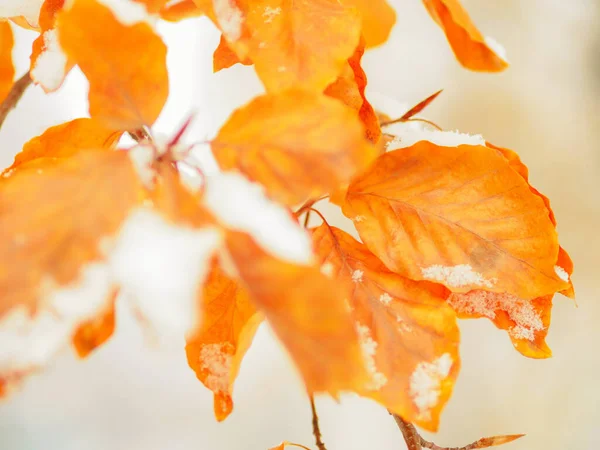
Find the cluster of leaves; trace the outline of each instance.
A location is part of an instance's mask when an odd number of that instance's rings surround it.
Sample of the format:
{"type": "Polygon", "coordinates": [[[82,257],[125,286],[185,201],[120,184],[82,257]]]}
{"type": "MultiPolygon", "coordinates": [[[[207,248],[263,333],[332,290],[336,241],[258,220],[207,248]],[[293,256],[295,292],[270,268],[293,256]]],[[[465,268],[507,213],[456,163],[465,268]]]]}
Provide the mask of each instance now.
{"type": "MultiPolygon", "coordinates": [[[[518,352],[538,359],[551,355],[545,342],[554,293],[573,296],[571,260],[558,243],[555,220],[548,199],[529,184],[527,169],[515,153],[474,136],[438,130],[413,120],[428,100],[393,122],[375,111],[365,95],[367,79],[360,62],[365,49],[385,43],[395,22],[395,11],[383,0],[180,0],[8,0],[0,9],[0,97],[7,97],[13,83],[12,26],[19,25],[39,32],[31,53],[30,77],[48,93],[58,89],[73,66],[78,66],[89,81],[89,117],[54,126],[27,143],[0,179],[0,393],[40,367],[70,339],[82,358],[111,336],[115,325],[114,304],[124,298],[157,332],[185,335],[187,360],[201,382],[214,392],[215,416],[222,421],[232,412],[232,388],[242,360],[260,323],[266,319],[292,357],[310,394],[351,391],[373,399],[411,423],[435,431],[460,369],[458,318],[487,317],[508,334],[518,352]],[[253,65],[267,92],[234,112],[209,145],[221,171],[211,174],[196,165],[178,133],[168,142],[153,140],[151,130],[168,97],[167,49],[154,28],[158,20],[176,21],[205,14],[223,34],[214,55],[215,72],[239,63],[253,65]],[[297,221],[325,197],[353,221],[360,240],[326,222],[306,230],[297,221]],[[125,132],[135,137],[138,144],[125,149],[118,143],[125,132]]],[[[477,30],[457,0],[422,0],[430,15],[442,28],[459,62],[471,70],[496,72],[508,67],[498,45],[477,30]]]]}

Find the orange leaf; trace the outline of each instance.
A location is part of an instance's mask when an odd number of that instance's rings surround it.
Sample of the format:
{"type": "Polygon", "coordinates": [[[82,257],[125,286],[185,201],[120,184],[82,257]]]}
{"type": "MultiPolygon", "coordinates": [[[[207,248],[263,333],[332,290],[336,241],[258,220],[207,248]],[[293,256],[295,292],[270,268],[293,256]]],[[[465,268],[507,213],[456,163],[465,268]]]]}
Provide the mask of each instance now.
{"type": "MultiPolygon", "coordinates": [[[[284,450],[286,446],[289,446],[301,448],[305,450],[310,450],[309,448],[303,445],[289,442],[285,441],[282,442],[282,443],[276,446],[269,449],[270,450],[284,450]]],[[[0,390],[0,394],[1,396],[1,392],[0,390]]]]}
{"type": "Polygon", "coordinates": [[[293,90],[277,95],[269,94],[256,98],[247,105],[234,112],[212,143],[213,154],[223,170],[238,169],[252,180],[262,183],[274,199],[289,205],[297,204],[308,198],[323,195],[348,182],[355,173],[365,168],[374,158],[376,151],[366,140],[359,120],[351,109],[328,97],[297,90],[293,90]]]}
{"type": "Polygon", "coordinates": [[[458,351],[459,333],[454,312],[446,303],[447,290],[441,286],[426,282],[416,282],[391,272],[362,244],[343,231],[324,224],[315,230],[313,235],[315,248],[325,273],[330,273],[338,288],[347,293],[361,341],[366,366],[371,378],[358,392],[376,400],[404,418],[429,430],[437,430],[441,410],[449,398],[460,367],[458,351]]]}
{"type": "Polygon", "coordinates": [[[2,102],[10,91],[12,87],[15,73],[12,57],[12,52],[14,44],[13,31],[8,21],[0,21],[0,102],[2,102]]]}
{"type": "Polygon", "coordinates": [[[474,290],[467,293],[452,293],[448,299],[449,304],[454,308],[461,318],[488,318],[500,329],[507,330],[515,348],[525,356],[532,358],[548,358],[553,354],[545,341],[550,323],[552,303],[552,295],[545,296],[530,300],[521,299],[514,295],[503,293],[496,293],[479,290],[474,290]]]}
{"type": "Polygon", "coordinates": [[[13,164],[2,173],[8,174],[20,165],[38,158],[46,157],[61,158],[72,156],[81,150],[107,148],[114,148],[122,133],[113,129],[108,128],[96,120],[87,118],[82,118],[49,128],[41,135],[32,139],[24,145],[23,150],[15,156],[13,164]]]}
{"type": "Polygon", "coordinates": [[[214,393],[214,410],[217,420],[222,421],[231,413],[233,407],[232,394],[233,384],[238,373],[242,359],[251,343],[257,328],[263,319],[251,302],[247,292],[233,280],[226,276],[218,264],[214,263],[211,272],[206,280],[200,298],[202,314],[202,326],[195,334],[187,339],[186,351],[188,363],[202,383],[214,393]]]}
{"type": "Polygon", "coordinates": [[[106,310],[102,313],[91,319],[81,324],[78,328],[73,337],[73,344],[77,353],[80,358],[85,358],[97,348],[104,344],[114,333],[115,325],[115,314],[114,305],[118,292],[116,289],[110,296],[111,298],[106,310]]]}
{"type": "Polygon", "coordinates": [[[388,4],[386,0],[349,0],[348,4],[356,7],[361,14],[362,20],[362,33],[365,39],[366,46],[369,47],[380,45],[386,42],[393,27],[396,21],[396,14],[394,9],[388,4]]]}
{"type": "Polygon", "coordinates": [[[40,35],[33,43],[30,61],[30,73],[32,78],[36,83],[41,85],[45,92],[51,92],[57,90],[62,84],[67,74],[73,66],[73,62],[66,57],[59,43],[55,28],[57,15],[62,9],[64,4],[64,0],[45,0],[41,8],[39,17],[40,35]]]}
{"type": "Polygon", "coordinates": [[[335,0],[300,0],[293,3],[282,0],[217,0],[214,5],[216,22],[233,50],[241,61],[247,57],[254,62],[256,71],[268,92],[280,91],[296,86],[320,92],[335,79],[358,44],[361,25],[360,16],[356,9],[342,4],[335,0]]]}
{"type": "Polygon", "coordinates": [[[513,294],[521,298],[529,299],[551,294],[568,286],[554,270],[559,250],[557,235],[543,201],[531,192],[526,182],[497,151],[483,146],[460,145],[456,147],[441,147],[426,141],[420,141],[412,146],[383,154],[370,169],[356,178],[349,188],[343,208],[344,214],[353,219],[363,241],[391,270],[415,280],[428,280],[442,283],[455,292],[467,292],[474,289],[513,294]]]}
{"type": "Polygon", "coordinates": [[[0,379],[10,379],[29,371],[46,362],[61,345],[69,340],[78,325],[93,317],[104,308],[114,287],[102,263],[105,257],[107,240],[115,236],[132,209],[143,200],[144,193],[127,153],[101,150],[86,150],[77,153],[68,158],[39,158],[23,164],[7,177],[0,178],[0,226],[4,235],[0,242],[0,299],[0,328],[8,339],[0,360],[0,379]],[[40,338],[45,342],[42,349],[36,343],[40,338]]]}
{"type": "Polygon", "coordinates": [[[68,56],[78,64],[90,82],[89,102],[91,116],[99,118],[114,128],[131,130],[150,125],[156,120],[168,96],[168,76],[166,66],[166,47],[147,22],[138,22],[132,25],[126,25],[118,20],[108,8],[93,0],[75,0],[73,5],[58,16],[58,31],[61,45],[68,56]]]}
{"type": "Polygon", "coordinates": [[[508,67],[508,63],[505,58],[504,51],[495,41],[482,35],[472,22],[468,14],[458,0],[423,0],[430,15],[444,31],[452,49],[460,63],[466,68],[477,71],[496,72],[502,71],[508,67]]]}
{"type": "MultiPolygon", "coordinates": [[[[486,141],[486,146],[495,149],[507,159],[511,168],[521,175],[528,184],[531,192],[541,198],[545,205],[552,223],[556,227],[557,223],[554,213],[551,207],[549,198],[529,184],[528,174],[528,169],[522,162],[517,153],[509,149],[498,147],[486,141]]],[[[566,250],[560,247],[558,257],[555,268],[555,270],[564,281],[568,282],[569,287],[558,292],[570,298],[575,298],[575,293],[571,277],[574,268],[573,263],[566,250]]]]}
{"type": "Polygon", "coordinates": [[[247,235],[237,232],[230,232],[227,239],[227,246],[239,275],[258,310],[262,312],[298,367],[309,393],[318,392],[327,392],[335,396],[341,391],[361,386],[366,380],[357,333],[349,310],[335,282],[322,274],[316,267],[299,265],[282,261],[267,254],[247,235]]]}
{"type": "Polygon", "coordinates": [[[356,110],[365,127],[366,136],[372,143],[377,143],[381,135],[381,131],[378,118],[373,108],[365,97],[365,90],[367,83],[367,78],[365,73],[361,66],[361,59],[364,53],[364,43],[361,39],[361,42],[336,81],[328,86],[324,93],[327,95],[340,100],[351,108],[356,110]]]}
{"type": "Polygon", "coordinates": [[[223,69],[228,68],[238,63],[245,65],[251,65],[252,63],[250,59],[246,58],[242,61],[240,61],[235,52],[232,51],[227,42],[221,34],[220,42],[218,46],[215,50],[213,56],[213,72],[217,72],[223,69]]]}
{"type": "Polygon", "coordinates": [[[167,21],[175,22],[189,18],[195,17],[203,15],[203,13],[195,4],[193,0],[183,0],[177,3],[165,5],[160,11],[161,18],[167,21]]]}

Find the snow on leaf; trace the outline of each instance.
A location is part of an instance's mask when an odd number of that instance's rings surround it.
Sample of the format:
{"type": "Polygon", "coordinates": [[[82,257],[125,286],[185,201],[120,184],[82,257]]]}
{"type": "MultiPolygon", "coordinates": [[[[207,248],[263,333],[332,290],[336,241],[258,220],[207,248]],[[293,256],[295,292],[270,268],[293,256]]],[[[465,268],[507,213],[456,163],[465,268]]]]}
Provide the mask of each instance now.
{"type": "Polygon", "coordinates": [[[375,158],[376,150],[365,138],[363,128],[355,112],[335,100],[322,95],[299,90],[292,90],[277,95],[269,94],[261,96],[233,113],[211,144],[216,159],[223,170],[237,169],[251,179],[264,185],[268,194],[276,200],[289,205],[295,205],[309,198],[316,198],[346,184],[354,174],[366,167],[375,158]]]}
{"type": "Polygon", "coordinates": [[[489,319],[499,328],[507,331],[516,349],[524,355],[533,358],[547,358],[551,356],[551,352],[545,341],[550,323],[550,313],[552,305],[552,295],[540,297],[532,300],[523,299],[511,294],[490,292],[482,290],[474,290],[466,293],[454,293],[449,296],[448,302],[461,318],[474,318],[485,317],[489,319]]]}
{"type": "Polygon", "coordinates": [[[449,375],[454,362],[450,354],[445,353],[441,356],[432,362],[420,362],[416,367],[410,377],[410,382],[409,389],[410,395],[419,412],[419,416],[423,420],[428,420],[431,416],[431,410],[438,404],[442,389],[442,383],[446,380],[449,375]]]}
{"type": "Polygon", "coordinates": [[[12,54],[14,43],[14,39],[12,29],[10,25],[7,21],[0,21],[0,102],[2,102],[12,87],[15,71],[13,63],[12,54]]]}
{"type": "Polygon", "coordinates": [[[166,66],[166,48],[159,36],[154,33],[151,26],[144,22],[136,23],[130,26],[125,25],[114,16],[111,10],[96,0],[75,0],[72,6],[58,15],[57,26],[60,43],[64,51],[71,60],[78,64],[90,83],[89,98],[91,117],[103,120],[108,126],[120,129],[133,130],[145,125],[152,125],[160,113],[168,95],[168,76],[166,66]]]}
{"type": "Polygon", "coordinates": [[[481,146],[485,145],[485,139],[480,135],[472,135],[455,131],[445,131],[433,130],[425,126],[421,123],[409,122],[397,123],[389,127],[386,127],[386,131],[394,135],[394,139],[387,143],[387,149],[392,150],[410,147],[421,141],[426,141],[439,146],[446,147],[456,147],[460,145],[464,145],[481,146]]]}
{"type": "Polygon", "coordinates": [[[257,74],[269,92],[279,92],[295,86],[320,92],[329,84],[333,82],[356,47],[360,34],[360,15],[356,9],[334,0],[300,0],[292,4],[283,0],[215,0],[214,7],[216,22],[233,50],[241,60],[248,58],[254,62],[257,74]]]}
{"type": "Polygon", "coordinates": [[[422,276],[425,279],[439,282],[451,288],[461,288],[465,286],[478,286],[491,288],[497,280],[493,279],[489,280],[484,278],[480,273],[474,272],[471,266],[467,264],[462,264],[448,267],[440,265],[435,265],[420,269],[422,276]]]}
{"type": "Polygon", "coordinates": [[[346,296],[361,339],[364,363],[370,379],[361,386],[354,386],[353,391],[374,399],[403,417],[429,430],[434,430],[438,427],[439,413],[450,396],[459,368],[458,344],[459,336],[455,314],[446,302],[448,291],[441,286],[426,282],[416,282],[393,273],[362,244],[343,231],[324,224],[313,231],[314,247],[322,264],[328,263],[333,265],[334,281],[340,294],[346,296]],[[413,378],[416,367],[447,356],[455,362],[445,375],[440,377],[440,384],[435,386],[435,399],[430,392],[428,404],[414,401],[414,390],[417,385],[413,378]]]}
{"type": "Polygon", "coordinates": [[[198,287],[202,282],[208,272],[210,260],[221,240],[221,234],[214,228],[208,227],[197,229],[168,222],[160,215],[150,209],[143,208],[132,211],[124,223],[118,238],[110,248],[110,262],[113,278],[120,287],[123,295],[128,296],[137,306],[152,328],[168,338],[184,335],[198,325],[199,313],[196,297],[198,287]]]}
{"type": "Polygon", "coordinates": [[[227,276],[217,264],[213,262],[212,268],[199,297],[202,320],[202,325],[187,338],[186,352],[189,365],[195,372],[199,380],[214,393],[214,410],[217,420],[223,420],[232,412],[233,404],[231,396],[235,379],[239,370],[242,359],[251,343],[257,328],[263,319],[251,302],[247,291],[236,282],[227,276]]]}
{"type": "Polygon", "coordinates": [[[432,279],[443,283],[454,292],[464,292],[483,287],[493,292],[514,294],[521,298],[536,298],[565,288],[566,284],[554,271],[559,249],[557,235],[543,201],[531,192],[525,180],[511,168],[506,159],[489,147],[461,145],[457,147],[441,147],[424,141],[407,148],[383,154],[368,170],[355,178],[348,189],[343,209],[346,217],[365,216],[365,220],[354,223],[362,240],[391,270],[415,280],[432,279]]]}
{"type": "Polygon", "coordinates": [[[286,209],[265,196],[263,187],[258,184],[250,182],[243,176],[237,173],[232,172],[214,175],[207,178],[203,200],[209,211],[226,227],[230,229],[247,233],[264,249],[274,256],[284,260],[301,264],[309,264],[312,260],[312,251],[309,237],[286,209]]]}
{"type": "Polygon", "coordinates": [[[458,0],[422,0],[432,18],[444,31],[451,47],[458,61],[466,68],[477,71],[498,72],[508,68],[506,53],[502,47],[492,39],[484,37],[472,22],[468,14],[458,0]]]}
{"type": "Polygon", "coordinates": [[[31,71],[31,76],[37,83],[41,84],[46,91],[50,92],[58,89],[62,83],[66,74],[66,69],[68,62],[67,57],[64,53],[58,41],[56,30],[48,30],[42,34],[43,44],[43,49],[33,64],[31,71]]]}
{"type": "Polygon", "coordinates": [[[238,232],[230,232],[227,236],[227,246],[241,281],[248,291],[257,309],[263,314],[277,336],[288,351],[299,371],[309,392],[328,392],[335,396],[342,391],[364,385],[368,381],[354,321],[336,282],[320,272],[319,265],[310,266],[294,264],[277,259],[264,252],[249,236],[238,232]]]}
{"type": "Polygon", "coordinates": [[[22,164],[40,158],[48,157],[57,158],[64,158],[69,157],[81,150],[94,149],[113,149],[121,135],[120,131],[108,128],[96,120],[87,118],[81,118],[48,128],[43,134],[32,139],[25,144],[22,151],[15,156],[13,164],[2,173],[8,173],[22,164]]]}

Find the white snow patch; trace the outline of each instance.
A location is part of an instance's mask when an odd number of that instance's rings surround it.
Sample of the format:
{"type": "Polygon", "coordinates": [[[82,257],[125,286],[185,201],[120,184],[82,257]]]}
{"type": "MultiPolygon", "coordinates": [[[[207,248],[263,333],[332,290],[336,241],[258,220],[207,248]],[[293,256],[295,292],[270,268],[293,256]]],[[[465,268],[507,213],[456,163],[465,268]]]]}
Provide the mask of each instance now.
{"type": "Polygon", "coordinates": [[[0,0],[0,18],[9,18],[23,16],[30,25],[34,27],[39,27],[39,15],[41,7],[45,0],[0,0]]]}
{"type": "Polygon", "coordinates": [[[382,303],[387,306],[388,305],[391,303],[392,299],[392,297],[386,292],[384,292],[384,293],[380,295],[379,300],[382,303]]]}
{"type": "Polygon", "coordinates": [[[420,417],[424,420],[429,420],[431,416],[431,409],[437,405],[441,392],[441,383],[447,378],[454,363],[450,353],[445,353],[432,362],[420,362],[416,367],[410,377],[409,383],[409,393],[413,401],[419,412],[420,417]]]}
{"type": "Polygon", "coordinates": [[[422,275],[425,279],[437,281],[453,288],[459,288],[472,285],[490,288],[498,281],[495,279],[487,279],[481,274],[474,271],[470,265],[466,264],[452,266],[434,265],[421,269],[422,275]]]}
{"type": "Polygon", "coordinates": [[[329,278],[332,278],[333,276],[334,267],[332,263],[328,261],[321,265],[320,270],[322,274],[329,278]]]}
{"type": "Polygon", "coordinates": [[[233,359],[233,345],[227,341],[223,343],[203,344],[199,354],[200,370],[205,370],[209,373],[204,382],[209,389],[215,393],[231,393],[231,388],[229,375],[230,375],[233,359]]]}
{"type": "Polygon", "coordinates": [[[145,4],[131,0],[96,0],[100,3],[109,8],[117,20],[126,26],[131,26],[140,23],[146,23],[152,26],[156,23],[157,18],[150,15],[147,10],[145,4]]]}
{"type": "Polygon", "coordinates": [[[127,151],[129,156],[140,179],[147,188],[151,188],[154,184],[155,172],[152,166],[156,158],[155,148],[151,145],[141,144],[143,145],[137,145],[127,151]]]}
{"type": "Polygon", "coordinates": [[[568,283],[569,281],[569,275],[565,269],[557,265],[555,265],[554,268],[556,273],[559,277],[562,280],[568,283]]]}
{"type": "Polygon", "coordinates": [[[508,63],[507,54],[506,49],[497,41],[493,38],[489,36],[486,36],[484,40],[486,46],[490,48],[499,58],[508,63]]]}
{"type": "Polygon", "coordinates": [[[244,19],[243,13],[238,8],[232,0],[214,0],[213,3],[214,11],[218,22],[223,33],[228,41],[236,42],[241,37],[242,33],[242,26],[244,19]]]}
{"type": "Polygon", "coordinates": [[[199,287],[204,280],[210,266],[210,261],[221,241],[221,234],[214,228],[195,229],[171,224],[150,209],[141,208],[132,212],[124,224],[110,254],[110,264],[113,278],[121,287],[122,293],[132,300],[153,328],[166,337],[182,336],[198,325],[199,313],[197,308],[199,287]]]}
{"type": "Polygon", "coordinates": [[[368,373],[370,375],[370,379],[366,387],[369,390],[378,390],[384,386],[388,381],[386,376],[377,369],[375,358],[378,344],[371,336],[369,327],[356,322],[356,328],[358,332],[364,363],[368,373]]]}
{"type": "Polygon", "coordinates": [[[363,215],[357,215],[352,218],[352,221],[356,223],[360,223],[364,221],[367,218],[363,215]]]}
{"type": "Polygon", "coordinates": [[[285,208],[267,198],[261,185],[251,182],[242,175],[235,172],[228,172],[207,177],[204,198],[205,204],[221,223],[232,229],[247,233],[263,248],[278,258],[300,264],[311,264],[313,257],[311,240],[307,232],[296,222],[285,208]]]}
{"type": "Polygon", "coordinates": [[[280,14],[281,12],[281,7],[271,8],[273,7],[267,6],[266,6],[262,15],[265,19],[264,18],[264,23],[270,23],[273,21],[274,17],[280,14]]]}
{"type": "Polygon", "coordinates": [[[43,33],[44,48],[37,59],[31,73],[33,80],[42,85],[46,91],[53,91],[59,88],[65,76],[65,70],[67,62],[67,57],[59,43],[57,33],[55,29],[51,29],[43,33]]]}
{"type": "Polygon", "coordinates": [[[540,331],[544,329],[544,325],[540,316],[531,303],[514,295],[506,293],[495,293],[479,290],[475,290],[464,294],[458,294],[454,293],[448,298],[448,302],[457,312],[462,313],[478,315],[492,319],[496,318],[496,311],[504,311],[508,314],[510,319],[515,322],[515,326],[508,331],[514,338],[521,339],[534,340],[536,330],[540,331]]]}
{"type": "Polygon", "coordinates": [[[387,128],[385,131],[397,136],[387,144],[387,149],[390,150],[409,147],[421,141],[427,141],[439,146],[448,147],[455,147],[460,145],[485,146],[485,139],[480,135],[472,135],[455,131],[441,131],[429,128],[420,123],[410,122],[394,124],[392,127],[387,128]]]}
{"type": "Polygon", "coordinates": [[[363,281],[363,277],[364,273],[362,270],[356,269],[358,270],[354,270],[351,277],[353,282],[358,283],[363,281]]]}
{"type": "Polygon", "coordinates": [[[42,284],[39,311],[31,312],[23,306],[9,311],[0,321],[0,375],[10,377],[11,373],[25,373],[45,364],[68,341],[81,323],[94,317],[102,311],[108,301],[112,285],[106,264],[95,263],[84,267],[78,280],[65,287],[60,287],[51,279],[46,279],[42,284]]]}

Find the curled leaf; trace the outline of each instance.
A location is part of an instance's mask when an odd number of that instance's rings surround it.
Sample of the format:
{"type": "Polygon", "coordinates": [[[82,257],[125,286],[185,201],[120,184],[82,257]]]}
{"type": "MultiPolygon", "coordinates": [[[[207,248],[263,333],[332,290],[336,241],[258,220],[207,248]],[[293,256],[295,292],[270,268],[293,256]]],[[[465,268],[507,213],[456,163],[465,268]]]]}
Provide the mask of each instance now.
{"type": "Polygon", "coordinates": [[[104,344],[110,338],[114,332],[115,326],[115,314],[114,305],[118,292],[117,289],[110,295],[111,299],[104,312],[99,313],[98,315],[82,323],[77,329],[72,339],[77,355],[81,358],[85,358],[97,348],[104,344]]]}
{"type": "Polygon", "coordinates": [[[504,49],[490,37],[484,37],[472,22],[468,14],[458,0],[423,0],[428,12],[434,20],[444,31],[454,53],[459,62],[466,68],[477,71],[500,72],[508,67],[504,49]]]}

